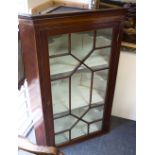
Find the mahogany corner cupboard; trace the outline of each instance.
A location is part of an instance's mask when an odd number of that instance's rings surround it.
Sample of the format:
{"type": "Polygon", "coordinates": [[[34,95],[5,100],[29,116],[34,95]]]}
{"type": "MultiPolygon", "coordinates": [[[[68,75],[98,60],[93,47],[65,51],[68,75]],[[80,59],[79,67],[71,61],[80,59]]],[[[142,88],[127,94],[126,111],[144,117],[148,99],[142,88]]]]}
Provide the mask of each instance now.
{"type": "Polygon", "coordinates": [[[28,88],[35,132],[37,144],[44,145],[50,145],[63,146],[90,138],[108,132],[110,128],[110,120],[115,83],[120,51],[121,38],[124,16],[126,11],[122,9],[88,10],[73,8],[77,11],[68,12],[63,10],[64,12],[55,11],[44,14],[28,15],[29,14],[19,15],[19,29],[25,68],[25,75],[28,82],[28,88]]]}

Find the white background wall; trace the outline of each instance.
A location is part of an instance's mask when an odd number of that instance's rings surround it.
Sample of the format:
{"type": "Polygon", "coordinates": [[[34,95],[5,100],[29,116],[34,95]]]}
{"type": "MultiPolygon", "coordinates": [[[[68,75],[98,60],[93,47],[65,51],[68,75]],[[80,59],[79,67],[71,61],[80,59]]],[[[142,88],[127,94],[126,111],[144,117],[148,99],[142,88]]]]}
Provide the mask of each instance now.
{"type": "Polygon", "coordinates": [[[113,103],[112,115],[113,115],[129,119],[134,120],[136,120],[136,54],[131,52],[121,52],[120,57],[118,70],[116,83],[115,92],[113,103]]]}
{"type": "MultiPolygon", "coordinates": [[[[38,5],[47,1],[49,0],[18,0],[18,11],[22,13],[29,13],[29,10],[34,7],[38,5]]],[[[91,0],[67,0],[70,1],[77,1],[82,2],[91,3],[91,0]]]]}
{"type": "Polygon", "coordinates": [[[38,5],[47,1],[49,0],[26,0],[28,3],[28,7],[29,9],[34,7],[38,5]]]}

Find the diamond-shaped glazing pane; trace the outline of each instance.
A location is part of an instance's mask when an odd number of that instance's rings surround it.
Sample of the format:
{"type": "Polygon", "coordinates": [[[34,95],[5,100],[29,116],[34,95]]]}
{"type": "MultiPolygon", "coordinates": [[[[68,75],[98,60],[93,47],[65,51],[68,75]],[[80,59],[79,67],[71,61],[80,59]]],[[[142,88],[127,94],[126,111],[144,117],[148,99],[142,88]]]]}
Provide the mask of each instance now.
{"type": "Polygon", "coordinates": [[[107,28],[105,29],[101,29],[97,30],[96,39],[96,47],[99,47],[110,46],[112,42],[112,28],[107,28]]]}
{"type": "Polygon", "coordinates": [[[87,135],[88,129],[88,125],[85,123],[81,121],[79,121],[74,127],[71,131],[71,139],[72,139],[85,135],[87,135]]]}
{"type": "Polygon", "coordinates": [[[52,99],[53,113],[54,117],[59,117],[67,114],[68,112],[69,114],[69,79],[67,78],[65,79],[64,79],[53,81],[51,83],[52,95],[52,99]],[[61,93],[61,98],[60,96],[61,93]]]}
{"type": "Polygon", "coordinates": [[[72,114],[78,117],[80,117],[88,110],[89,106],[84,106],[86,107],[81,107],[80,109],[80,107],[75,109],[71,111],[72,114]]]}
{"type": "Polygon", "coordinates": [[[54,125],[55,133],[57,133],[65,130],[69,130],[71,127],[77,120],[76,118],[70,115],[57,119],[54,120],[54,125]]]}
{"type": "Polygon", "coordinates": [[[60,77],[69,76],[72,72],[77,66],[79,63],[78,61],[71,56],[69,55],[65,56],[64,56],[53,58],[50,59],[50,72],[53,80],[54,79],[60,77]]]}
{"type": "Polygon", "coordinates": [[[65,142],[69,141],[69,132],[63,132],[63,133],[55,135],[55,143],[57,144],[61,144],[65,142]]]}
{"type": "Polygon", "coordinates": [[[51,36],[48,38],[48,42],[49,56],[59,55],[61,54],[68,53],[69,49],[68,51],[68,34],[64,34],[64,35],[51,36]]]}
{"type": "Polygon", "coordinates": [[[97,120],[102,119],[103,115],[103,106],[98,106],[100,107],[92,108],[86,113],[82,119],[88,122],[96,121],[97,120]]]}
{"type": "Polygon", "coordinates": [[[92,93],[92,100],[91,104],[94,105],[102,104],[105,103],[105,97],[107,85],[108,73],[109,70],[107,69],[105,70],[103,70],[94,72],[93,88],[92,93]]]}
{"type": "Polygon", "coordinates": [[[100,121],[90,124],[89,133],[96,132],[96,131],[100,131],[102,128],[102,121],[100,121]]]}
{"type": "Polygon", "coordinates": [[[106,67],[109,67],[109,62],[111,50],[111,48],[104,48],[100,49],[94,50],[92,54],[86,59],[84,63],[88,66],[94,70],[100,69],[104,68],[103,69],[106,67]]]}
{"type": "Polygon", "coordinates": [[[85,58],[87,55],[93,48],[94,32],[92,31],[88,32],[84,32],[76,33],[71,34],[71,53],[79,59],[81,60],[85,58]]]}
{"type": "Polygon", "coordinates": [[[91,71],[88,69],[83,65],[81,65],[78,69],[73,75],[71,78],[71,109],[73,110],[77,108],[84,107],[88,105],[89,105],[90,93],[90,83],[91,71]],[[87,82],[87,85],[83,85],[84,80],[85,81],[87,82]]]}

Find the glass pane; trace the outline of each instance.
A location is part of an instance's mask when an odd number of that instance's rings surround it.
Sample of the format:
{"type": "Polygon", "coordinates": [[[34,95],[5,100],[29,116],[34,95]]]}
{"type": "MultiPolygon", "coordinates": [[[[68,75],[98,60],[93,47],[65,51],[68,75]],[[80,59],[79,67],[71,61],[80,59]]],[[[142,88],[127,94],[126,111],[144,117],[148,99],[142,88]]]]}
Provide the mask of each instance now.
{"type": "Polygon", "coordinates": [[[80,109],[80,107],[75,109],[71,111],[72,114],[78,117],[80,117],[88,110],[89,106],[84,106],[86,107],[81,107],[80,109]]]}
{"type": "Polygon", "coordinates": [[[73,56],[67,55],[69,56],[63,56],[50,59],[50,72],[52,76],[53,79],[64,76],[69,76],[74,69],[79,63],[77,60],[72,57],[73,56]]]}
{"type": "Polygon", "coordinates": [[[104,28],[106,29],[101,29],[97,30],[96,41],[96,47],[102,47],[111,45],[112,41],[112,28],[104,28]]]}
{"type": "Polygon", "coordinates": [[[54,125],[55,133],[57,133],[65,130],[69,130],[71,127],[77,120],[76,118],[70,115],[57,119],[54,120],[54,125]]]}
{"type": "Polygon", "coordinates": [[[97,120],[102,119],[103,115],[103,106],[98,106],[100,107],[92,108],[85,114],[87,115],[84,115],[83,119],[88,122],[96,121],[97,120]]]}
{"type": "Polygon", "coordinates": [[[59,144],[69,141],[69,132],[65,132],[60,134],[55,135],[55,143],[58,144],[59,144]]]}
{"type": "Polygon", "coordinates": [[[49,56],[57,55],[61,54],[68,53],[68,34],[66,34],[62,35],[52,36],[48,38],[48,42],[49,56]]]}
{"type": "Polygon", "coordinates": [[[86,56],[93,48],[94,32],[92,31],[88,32],[84,32],[76,33],[71,34],[71,53],[79,59],[81,60],[86,57],[86,56]]]}
{"type": "Polygon", "coordinates": [[[111,48],[101,48],[103,49],[94,50],[94,52],[88,57],[84,63],[88,66],[92,68],[94,70],[101,69],[107,67],[109,67],[109,62],[111,50],[111,48]]]}
{"type": "Polygon", "coordinates": [[[49,37],[48,42],[49,53],[50,59],[49,58],[51,80],[52,100],[54,120],[54,129],[56,134],[55,137],[56,144],[60,144],[69,141],[69,129],[71,132],[71,139],[73,139],[88,134],[88,124],[86,122],[88,122],[90,123],[89,129],[90,133],[100,130],[102,125],[103,109],[103,105],[105,101],[105,97],[108,77],[108,69],[104,69],[109,67],[109,64],[111,52],[111,47],[104,47],[106,46],[110,46],[112,41],[112,28],[102,29],[96,30],[96,43],[94,37],[95,31],[72,33],[69,41],[69,34],[60,35],[49,37]],[[85,61],[81,63],[88,55],[89,56],[85,61]],[[82,118],[78,120],[80,116],[84,116],[82,118]],[[69,113],[71,109],[71,114],[69,113]],[[72,128],[73,124],[75,126],[72,128]],[[71,49],[71,53],[69,52],[71,49]]]}
{"type": "Polygon", "coordinates": [[[100,131],[102,128],[102,121],[100,121],[90,124],[89,133],[95,132],[96,131],[100,131]]]}
{"type": "Polygon", "coordinates": [[[88,127],[89,126],[85,123],[81,121],[80,121],[75,125],[77,126],[73,126],[75,127],[71,130],[71,139],[72,139],[85,135],[87,135],[88,127]]]}
{"type": "Polygon", "coordinates": [[[71,109],[73,110],[77,108],[83,107],[89,105],[90,93],[90,80],[88,79],[91,79],[86,77],[91,77],[91,73],[90,70],[89,70],[82,65],[82,66],[79,67],[79,70],[74,73],[71,79],[71,109]],[[87,80],[87,85],[83,85],[82,83],[86,80],[87,80]],[[84,68],[82,69],[80,71],[80,68],[84,68]]]}
{"type": "Polygon", "coordinates": [[[108,72],[110,70],[104,70],[100,71],[94,72],[94,79],[93,84],[92,99],[92,104],[96,105],[97,104],[103,104],[105,101],[106,90],[107,86],[108,72]]]}
{"type": "Polygon", "coordinates": [[[51,82],[52,94],[52,101],[53,109],[54,117],[56,117],[64,115],[69,112],[69,80],[68,78],[66,79],[58,80],[51,82]],[[61,94],[61,98],[60,96],[61,94]]]}

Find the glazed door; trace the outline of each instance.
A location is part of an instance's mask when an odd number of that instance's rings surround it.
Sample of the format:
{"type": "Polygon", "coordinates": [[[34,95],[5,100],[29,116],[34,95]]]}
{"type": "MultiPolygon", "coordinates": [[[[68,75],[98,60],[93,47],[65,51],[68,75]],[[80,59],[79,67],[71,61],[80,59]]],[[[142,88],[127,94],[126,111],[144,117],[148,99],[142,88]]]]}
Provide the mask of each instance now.
{"type": "Polygon", "coordinates": [[[102,28],[88,31],[78,32],[66,34],[54,35],[48,37],[48,46],[49,60],[51,81],[52,101],[53,110],[54,126],[55,140],[55,144],[58,145],[68,142],[79,137],[88,135],[95,132],[101,131],[104,124],[103,120],[107,87],[110,59],[112,49],[113,31],[113,27],[105,27],[107,28],[102,28]]]}

